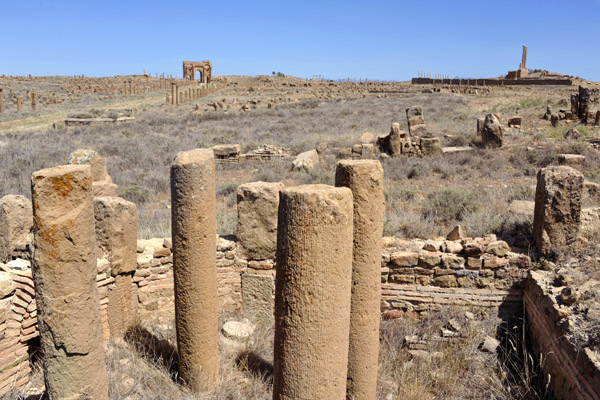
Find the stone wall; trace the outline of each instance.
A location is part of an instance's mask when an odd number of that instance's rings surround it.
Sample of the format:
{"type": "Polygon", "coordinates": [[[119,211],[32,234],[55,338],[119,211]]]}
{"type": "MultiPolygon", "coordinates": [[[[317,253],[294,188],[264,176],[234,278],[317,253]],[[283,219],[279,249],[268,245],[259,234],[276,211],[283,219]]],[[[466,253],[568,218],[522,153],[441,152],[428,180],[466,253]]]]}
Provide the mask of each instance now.
{"type": "Polygon", "coordinates": [[[513,85],[511,86],[540,85],[572,85],[573,83],[572,79],[563,78],[553,79],[538,79],[534,78],[516,79],[497,79],[493,78],[475,79],[445,79],[419,78],[412,78],[412,84],[432,84],[437,83],[453,85],[471,85],[494,86],[506,86],[513,85]]]}
{"type": "Polygon", "coordinates": [[[568,338],[568,333],[564,324],[569,313],[568,309],[559,305],[551,284],[550,274],[532,271],[529,275],[525,287],[524,302],[530,331],[537,355],[534,359],[539,360],[541,355],[544,359],[543,367],[546,379],[544,384],[548,385],[548,398],[563,399],[575,399],[590,400],[600,398],[600,363],[594,352],[588,348],[578,349],[568,338]],[[548,382],[547,376],[551,377],[548,382]]]}

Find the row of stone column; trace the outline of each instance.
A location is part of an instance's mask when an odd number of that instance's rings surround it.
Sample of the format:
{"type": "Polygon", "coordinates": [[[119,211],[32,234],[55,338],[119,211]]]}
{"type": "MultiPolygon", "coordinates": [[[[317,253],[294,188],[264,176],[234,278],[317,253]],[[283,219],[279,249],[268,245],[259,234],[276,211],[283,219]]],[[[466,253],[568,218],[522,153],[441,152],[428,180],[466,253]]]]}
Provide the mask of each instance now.
{"type": "Polygon", "coordinates": [[[166,82],[161,79],[157,82],[143,82],[140,84],[136,83],[135,81],[129,80],[123,82],[123,93],[124,97],[139,95],[147,93],[159,91],[167,88],[166,82]]]}
{"type": "MultiPolygon", "coordinates": [[[[379,329],[380,277],[380,246],[383,227],[383,169],[378,161],[362,160],[339,162],[336,174],[336,187],[321,185],[306,185],[281,190],[278,216],[274,362],[274,399],[336,399],[353,398],[375,398],[376,387],[379,329]]],[[[204,390],[216,385],[218,372],[215,238],[216,234],[215,209],[214,158],[211,150],[202,149],[179,153],[171,169],[171,184],[176,324],[181,378],[193,391],[204,390]]]]}
{"type": "Polygon", "coordinates": [[[182,87],[173,82],[171,85],[171,94],[167,93],[166,96],[166,104],[176,105],[177,106],[186,102],[201,98],[207,95],[207,87],[194,87],[184,86],[182,87]]]}
{"type": "MultiPolygon", "coordinates": [[[[37,109],[37,101],[36,94],[35,92],[31,92],[31,107],[32,111],[36,111],[37,109]]],[[[3,113],[5,110],[4,98],[3,89],[0,88],[0,113],[3,113]]],[[[20,113],[22,112],[23,101],[23,97],[19,95],[16,99],[17,103],[17,112],[20,113]]]]}
{"type": "MultiPolygon", "coordinates": [[[[380,244],[383,226],[383,171],[378,161],[340,161],[336,173],[336,186],[310,185],[288,188],[280,192],[277,244],[277,271],[275,319],[275,370],[274,399],[321,398],[344,399],[348,390],[348,398],[374,398],[376,385],[379,323],[379,282],[380,244]]],[[[102,237],[98,244],[111,259],[118,292],[120,281],[125,288],[135,265],[135,253],[110,252],[110,241],[124,241],[135,235],[135,227],[124,228],[113,222],[120,202],[111,197],[94,199],[93,170],[89,165],[68,165],[38,171],[31,176],[34,222],[34,258],[33,267],[46,386],[50,399],[88,398],[107,399],[108,389],[96,273],[96,237],[102,237]]],[[[199,149],[178,154],[171,168],[172,212],[176,323],[180,380],[195,392],[215,386],[218,378],[218,321],[217,316],[215,171],[213,150],[199,149]]],[[[123,321],[111,322],[111,327],[122,328],[132,321],[130,316],[123,316],[123,321]]],[[[127,301],[127,296],[118,296],[116,303],[127,301]]],[[[125,206],[123,213],[131,215],[132,210],[125,206]]]]}

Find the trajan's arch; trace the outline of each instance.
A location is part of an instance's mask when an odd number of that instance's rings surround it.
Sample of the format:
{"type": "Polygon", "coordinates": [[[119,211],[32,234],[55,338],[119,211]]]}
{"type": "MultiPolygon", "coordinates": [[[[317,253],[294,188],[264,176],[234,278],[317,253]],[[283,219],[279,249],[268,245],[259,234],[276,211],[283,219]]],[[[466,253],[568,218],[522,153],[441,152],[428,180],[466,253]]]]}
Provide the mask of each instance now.
{"type": "Polygon", "coordinates": [[[201,81],[204,83],[210,83],[212,76],[212,63],[208,60],[206,60],[201,62],[183,61],[183,78],[189,80],[195,80],[195,76],[196,72],[200,72],[201,76],[201,81]]]}

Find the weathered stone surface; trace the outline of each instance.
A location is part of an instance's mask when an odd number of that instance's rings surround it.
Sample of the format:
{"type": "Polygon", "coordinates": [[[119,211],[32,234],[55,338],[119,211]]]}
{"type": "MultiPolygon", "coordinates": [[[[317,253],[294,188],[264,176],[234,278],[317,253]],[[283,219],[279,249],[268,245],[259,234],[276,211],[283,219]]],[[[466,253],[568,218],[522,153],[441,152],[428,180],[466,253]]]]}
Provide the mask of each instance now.
{"type": "Polygon", "coordinates": [[[31,243],[31,232],[33,224],[33,215],[31,202],[26,197],[19,195],[8,195],[0,198],[0,262],[6,262],[10,260],[12,252],[17,244],[27,244],[31,243]]]}
{"type": "Polygon", "coordinates": [[[579,171],[567,166],[552,166],[540,170],[537,177],[537,182],[533,232],[538,250],[543,254],[547,254],[556,246],[570,246],[576,243],[580,227],[582,193],[584,177],[579,171]]]}
{"type": "Polygon", "coordinates": [[[97,243],[101,253],[97,258],[106,258],[110,263],[111,273],[113,277],[119,274],[134,272],[136,268],[137,252],[137,228],[138,218],[136,205],[119,197],[94,197],[94,209],[96,236],[97,243]]]}
{"type": "Polygon", "coordinates": [[[34,260],[32,269],[36,295],[38,326],[40,333],[46,389],[51,399],[108,399],[108,384],[103,345],[99,298],[96,282],[96,272],[95,241],[91,170],[89,166],[69,165],[37,171],[32,176],[32,190],[34,221],[34,260]]]}
{"type": "Polygon", "coordinates": [[[7,272],[0,271],[0,300],[9,296],[14,292],[16,288],[16,284],[12,278],[11,274],[7,272]]]}
{"type": "Polygon", "coordinates": [[[229,321],[223,324],[221,331],[225,337],[232,340],[239,341],[243,341],[249,339],[253,332],[255,328],[250,324],[246,322],[240,321],[229,321]]]}
{"type": "Polygon", "coordinates": [[[510,250],[510,248],[508,244],[504,241],[499,240],[501,241],[494,241],[487,245],[485,252],[494,255],[499,256],[501,257],[506,255],[510,250]]]}
{"type": "Polygon", "coordinates": [[[241,152],[241,144],[221,144],[212,147],[213,152],[216,159],[237,158],[241,152]]]}
{"type": "Polygon", "coordinates": [[[300,399],[321,399],[344,400],[346,396],[346,384],[349,338],[353,243],[353,204],[351,191],[347,188],[335,188],[323,185],[307,185],[284,189],[281,193],[279,210],[275,312],[274,368],[273,400],[300,399]]]}
{"type": "Polygon", "coordinates": [[[422,136],[426,134],[426,127],[423,112],[422,106],[413,106],[406,109],[407,118],[410,136],[422,136]]]}
{"type": "Polygon", "coordinates": [[[488,114],[485,119],[481,132],[482,141],[484,146],[492,148],[498,148],[502,147],[503,141],[503,136],[502,127],[497,117],[493,114],[488,114]]]}
{"type": "Polygon", "coordinates": [[[317,151],[314,149],[299,154],[296,158],[292,163],[293,169],[298,170],[303,170],[309,172],[313,170],[319,163],[319,156],[317,151]]]}
{"type": "Polygon", "coordinates": [[[391,263],[396,266],[401,267],[409,267],[418,265],[419,258],[419,254],[415,252],[397,252],[391,254],[391,263]]]}
{"type": "Polygon", "coordinates": [[[422,155],[434,155],[440,153],[441,153],[441,148],[440,139],[438,138],[421,138],[421,149],[422,155]]]}
{"type": "Polygon", "coordinates": [[[239,185],[237,192],[237,209],[238,213],[237,226],[237,232],[238,250],[242,258],[259,260],[274,258],[275,254],[277,237],[277,217],[279,202],[279,193],[283,188],[283,183],[255,182],[239,185]]]}
{"type": "Polygon", "coordinates": [[[558,161],[559,165],[563,165],[570,166],[574,168],[582,168],[585,161],[585,156],[576,154],[559,154],[558,157],[558,161]]]}
{"type": "Polygon", "coordinates": [[[486,336],[484,341],[481,345],[481,350],[485,352],[494,353],[496,352],[498,347],[500,346],[500,342],[496,339],[489,336],[486,336]]]}
{"type": "Polygon", "coordinates": [[[208,149],[197,149],[178,153],[171,168],[172,234],[175,306],[180,378],[192,391],[197,392],[213,387],[217,384],[218,372],[218,338],[216,244],[215,168],[213,151],[208,149]]]}
{"type": "Polygon", "coordinates": [[[69,163],[73,165],[90,165],[91,167],[93,191],[94,196],[117,196],[117,191],[118,187],[113,182],[107,171],[104,160],[96,151],[89,149],[78,149],[71,153],[69,157],[69,163]]]}
{"type": "Polygon", "coordinates": [[[521,127],[522,123],[522,117],[520,116],[514,116],[510,118],[509,118],[507,122],[508,127],[521,127]]]}
{"type": "Polygon", "coordinates": [[[132,279],[133,273],[120,274],[115,277],[114,286],[111,286],[108,291],[108,308],[107,310],[110,335],[115,338],[122,337],[128,328],[134,325],[137,319],[137,312],[138,300],[135,295],[132,279]]]}
{"type": "Polygon", "coordinates": [[[269,275],[262,275],[246,273],[241,275],[241,284],[243,308],[246,316],[250,318],[273,318],[274,306],[274,299],[273,295],[275,286],[273,277],[269,275]]]}
{"type": "Polygon", "coordinates": [[[451,241],[463,239],[465,235],[461,226],[462,225],[456,225],[452,230],[447,236],[447,240],[453,240],[451,241]]]}
{"type": "Polygon", "coordinates": [[[354,244],[352,270],[352,289],[347,383],[347,398],[376,398],[379,345],[379,332],[381,292],[380,282],[381,278],[381,260],[384,206],[385,208],[384,185],[384,171],[379,161],[341,161],[337,164],[335,180],[336,187],[347,187],[352,191],[354,207],[353,227],[354,235],[354,244]]]}
{"type": "Polygon", "coordinates": [[[564,138],[568,140],[577,140],[581,137],[581,133],[576,129],[575,128],[571,128],[564,134],[564,138]]]}

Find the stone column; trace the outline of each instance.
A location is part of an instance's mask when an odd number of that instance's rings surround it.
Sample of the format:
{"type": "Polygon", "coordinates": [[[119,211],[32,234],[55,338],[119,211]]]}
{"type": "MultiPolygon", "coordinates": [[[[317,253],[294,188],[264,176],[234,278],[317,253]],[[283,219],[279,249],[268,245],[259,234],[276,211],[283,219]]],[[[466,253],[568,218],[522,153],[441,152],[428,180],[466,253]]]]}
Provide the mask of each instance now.
{"type": "Polygon", "coordinates": [[[176,86],[172,81],[171,83],[171,103],[172,105],[176,105],[176,86]]]}
{"type": "Polygon", "coordinates": [[[175,309],[180,378],[192,391],[197,392],[211,388],[217,383],[218,373],[218,331],[217,302],[215,176],[214,158],[213,151],[209,149],[197,149],[179,153],[171,168],[172,234],[175,299],[175,309]]]}
{"type": "Polygon", "coordinates": [[[349,336],[353,238],[353,207],[351,191],[347,188],[336,188],[325,185],[305,185],[281,190],[280,197],[277,240],[275,314],[274,365],[273,400],[302,399],[321,399],[342,400],[346,399],[346,384],[349,336]]]}
{"type": "Polygon", "coordinates": [[[20,113],[22,112],[22,97],[18,96],[20,97],[17,97],[17,112],[20,113]]]}
{"type": "Polygon", "coordinates": [[[345,160],[337,163],[335,182],[337,187],[348,187],[353,192],[354,216],[353,222],[354,240],[352,271],[352,289],[347,382],[347,399],[376,399],[379,340],[381,286],[381,242],[383,230],[383,215],[385,206],[383,168],[378,160],[345,160]]]}
{"type": "Polygon", "coordinates": [[[535,199],[534,220],[533,232],[537,247],[542,255],[549,255],[555,247],[576,245],[578,237],[580,225],[584,178],[580,171],[568,166],[552,166],[539,170],[537,177],[537,183],[535,199]]]}
{"type": "Polygon", "coordinates": [[[102,334],[99,297],[96,282],[96,268],[94,222],[91,170],[89,166],[69,165],[36,171],[32,176],[32,190],[34,225],[34,256],[32,270],[36,295],[38,326],[40,333],[46,391],[51,399],[108,399],[108,385],[102,334]]]}
{"type": "Polygon", "coordinates": [[[32,111],[36,111],[37,110],[37,106],[36,93],[33,91],[32,90],[31,97],[31,103],[32,111]]]}
{"type": "Polygon", "coordinates": [[[166,104],[170,104],[171,102],[170,94],[167,91],[166,93],[166,104]]]}
{"type": "Polygon", "coordinates": [[[589,110],[590,92],[589,88],[585,87],[579,86],[579,116],[581,120],[585,123],[587,123],[588,116],[589,110]]]}
{"type": "Polygon", "coordinates": [[[3,113],[4,111],[4,102],[3,91],[4,90],[0,89],[0,113],[3,113]]]}
{"type": "Polygon", "coordinates": [[[136,205],[119,197],[104,196],[93,198],[96,237],[99,250],[98,258],[106,258],[109,263],[110,273],[115,279],[114,285],[110,285],[108,289],[108,320],[111,336],[117,338],[122,336],[126,329],[134,324],[137,316],[137,301],[133,302],[134,292],[133,294],[132,278],[137,266],[137,226],[138,218],[136,205]]]}

